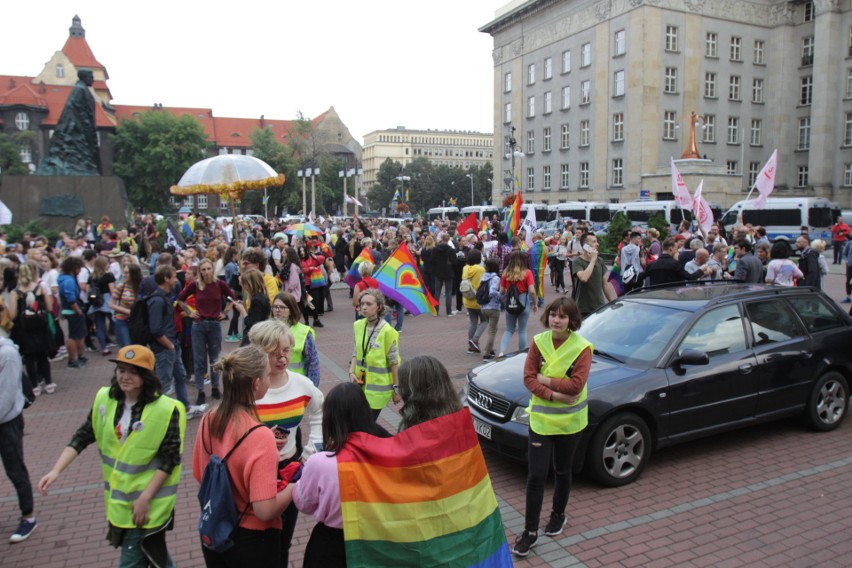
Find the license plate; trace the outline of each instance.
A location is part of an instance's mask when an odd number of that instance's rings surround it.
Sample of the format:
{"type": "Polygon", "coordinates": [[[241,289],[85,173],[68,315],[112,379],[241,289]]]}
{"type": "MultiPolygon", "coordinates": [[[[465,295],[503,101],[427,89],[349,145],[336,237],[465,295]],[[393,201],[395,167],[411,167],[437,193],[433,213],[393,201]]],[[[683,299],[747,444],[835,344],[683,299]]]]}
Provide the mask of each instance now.
{"type": "Polygon", "coordinates": [[[491,438],[492,429],[491,425],[485,423],[475,418],[473,420],[476,432],[480,435],[490,440],[491,438]]]}

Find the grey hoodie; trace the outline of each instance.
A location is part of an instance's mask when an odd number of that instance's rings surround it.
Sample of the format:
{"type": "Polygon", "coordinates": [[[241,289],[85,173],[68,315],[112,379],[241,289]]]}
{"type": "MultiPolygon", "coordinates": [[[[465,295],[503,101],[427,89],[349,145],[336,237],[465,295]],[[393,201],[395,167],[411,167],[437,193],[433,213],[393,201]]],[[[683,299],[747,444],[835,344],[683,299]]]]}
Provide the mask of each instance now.
{"type": "Polygon", "coordinates": [[[18,417],[22,411],[25,401],[21,385],[22,373],[22,360],[17,347],[10,339],[0,337],[0,424],[8,422],[18,417]]]}

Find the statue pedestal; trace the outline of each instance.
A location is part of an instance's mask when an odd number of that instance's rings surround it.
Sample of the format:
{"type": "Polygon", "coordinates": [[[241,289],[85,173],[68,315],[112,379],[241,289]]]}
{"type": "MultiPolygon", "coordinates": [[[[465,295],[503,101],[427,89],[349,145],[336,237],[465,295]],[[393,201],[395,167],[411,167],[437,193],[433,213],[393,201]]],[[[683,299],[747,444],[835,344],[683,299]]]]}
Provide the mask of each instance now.
{"type": "MultiPolygon", "coordinates": [[[[731,175],[727,173],[727,164],[718,164],[708,159],[675,159],[674,163],[689,188],[690,193],[694,193],[702,179],[704,180],[703,193],[704,198],[711,204],[727,208],[737,201],[744,198],[743,187],[743,176],[739,173],[731,175]]],[[[669,164],[657,166],[655,174],[642,174],[642,188],[651,191],[653,200],[659,199],[656,194],[670,195],[672,191],[671,176],[671,168],[669,164]]]]}

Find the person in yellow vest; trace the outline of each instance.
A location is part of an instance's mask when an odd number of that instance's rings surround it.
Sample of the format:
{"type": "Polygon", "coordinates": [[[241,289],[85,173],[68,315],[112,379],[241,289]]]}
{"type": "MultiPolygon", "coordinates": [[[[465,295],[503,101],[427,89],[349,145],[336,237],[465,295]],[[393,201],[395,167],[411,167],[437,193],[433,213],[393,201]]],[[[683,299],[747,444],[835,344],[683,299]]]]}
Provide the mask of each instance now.
{"type": "Polygon", "coordinates": [[[398,391],[398,367],[401,362],[398,343],[399,333],[383,319],[388,310],[384,295],[378,289],[368,288],[359,294],[359,305],[362,318],[354,322],[354,348],[349,368],[349,376],[352,381],[360,384],[364,390],[374,418],[377,419],[382,409],[392,399],[395,405],[401,401],[398,391]]]}
{"type": "Polygon", "coordinates": [[[294,338],[294,342],[292,346],[290,362],[287,369],[308,377],[315,386],[319,386],[320,376],[320,369],[316,344],[316,335],[313,328],[301,323],[301,311],[295,298],[290,292],[281,292],[275,298],[272,308],[272,317],[286,322],[294,338]]]}
{"type": "Polygon", "coordinates": [[[543,534],[550,536],[561,534],[567,521],[565,513],[571,487],[573,458],[582,430],[588,425],[587,382],[591,365],[593,345],[577,333],[581,326],[582,318],[575,302],[568,297],[559,296],[547,306],[540,321],[548,330],[536,335],[527,355],[524,370],[524,383],[532,395],[527,411],[529,415],[528,474],[526,490],[525,529],[514,543],[513,552],[519,556],[526,556],[538,542],[538,530],[544,494],[544,486],[549,470],[553,468],[554,478],[553,509],[543,534]]]}
{"type": "Polygon", "coordinates": [[[44,496],[61,474],[88,445],[96,442],[101,458],[106,514],[109,527],[107,538],[111,545],[122,548],[118,567],[125,568],[150,565],[159,568],[174,567],[166,546],[165,531],[172,529],[174,505],[181,473],[181,457],[186,424],[184,404],[162,394],[160,382],[155,372],[155,357],[151,350],[141,345],[128,345],[120,350],[115,360],[116,370],[109,386],[100,388],[85,422],[77,431],[51,470],[39,481],[38,490],[44,496]]]}

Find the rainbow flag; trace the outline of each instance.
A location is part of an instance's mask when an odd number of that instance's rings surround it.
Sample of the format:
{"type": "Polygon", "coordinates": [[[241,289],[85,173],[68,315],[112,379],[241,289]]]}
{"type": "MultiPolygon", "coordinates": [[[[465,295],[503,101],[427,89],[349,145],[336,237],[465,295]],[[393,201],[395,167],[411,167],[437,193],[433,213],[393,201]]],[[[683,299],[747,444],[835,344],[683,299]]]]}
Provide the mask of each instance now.
{"type": "Polygon", "coordinates": [[[389,298],[397,302],[415,316],[424,313],[431,313],[435,315],[438,302],[430,293],[425,285],[417,264],[405,242],[403,241],[373,276],[379,284],[380,290],[389,298]]]}
{"type": "Polygon", "coordinates": [[[378,438],[362,432],[353,433],[337,456],[342,518],[348,567],[401,566],[439,566],[511,567],[512,563],[499,509],[468,408],[412,427],[391,438],[378,438]]]}
{"type": "Polygon", "coordinates": [[[305,409],[311,401],[311,397],[306,395],[279,403],[273,404],[256,404],[256,410],[260,421],[267,426],[279,426],[285,429],[291,430],[296,428],[301,421],[305,413],[305,409]]]}
{"type": "Polygon", "coordinates": [[[489,228],[488,220],[484,218],[481,220],[480,227],[480,231],[478,232],[484,232],[482,231],[488,232],[489,228]]]}
{"type": "Polygon", "coordinates": [[[506,226],[506,231],[510,240],[513,236],[517,236],[521,226],[521,208],[523,201],[520,190],[516,195],[515,200],[509,210],[506,226]]]}
{"type": "Polygon", "coordinates": [[[536,283],[536,294],[538,298],[544,299],[544,276],[547,263],[547,250],[546,246],[542,240],[533,241],[530,252],[531,258],[531,267],[536,283]]]}
{"type": "Polygon", "coordinates": [[[349,270],[344,277],[344,281],[352,288],[354,288],[356,284],[362,280],[362,278],[358,271],[358,268],[362,262],[367,261],[375,264],[375,261],[369,249],[362,249],[360,254],[354,260],[349,270]]]}

